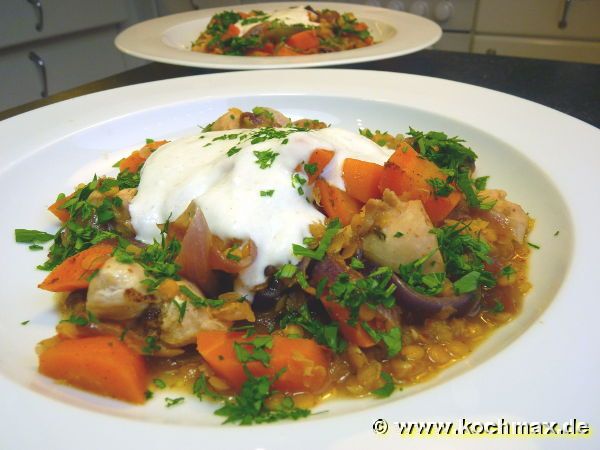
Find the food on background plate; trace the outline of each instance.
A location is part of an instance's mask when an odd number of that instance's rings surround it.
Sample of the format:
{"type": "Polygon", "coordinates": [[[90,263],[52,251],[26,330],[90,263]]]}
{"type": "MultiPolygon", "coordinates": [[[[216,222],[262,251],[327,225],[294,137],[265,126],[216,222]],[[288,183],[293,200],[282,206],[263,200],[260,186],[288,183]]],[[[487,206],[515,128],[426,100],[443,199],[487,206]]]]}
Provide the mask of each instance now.
{"type": "Polygon", "coordinates": [[[224,11],[213,16],[207,27],[191,45],[191,50],[204,53],[245,56],[297,56],[341,51],[365,47],[374,43],[366,24],[357,20],[352,13],[340,13],[330,9],[316,10],[309,6],[298,6],[270,12],[257,11],[245,12],[224,11]]]}
{"type": "Polygon", "coordinates": [[[167,387],[178,396],[164,398],[167,408],[185,401],[184,392],[223,404],[215,413],[229,422],[247,424],[306,417],[320,400],[333,396],[390,396],[396,389],[426,380],[471,352],[490,332],[517,314],[527,289],[528,232],[533,222],[520,206],[508,200],[504,191],[486,189],[487,177],[475,177],[476,154],[459,139],[440,132],[423,132],[410,128],[406,136],[365,129],[355,133],[306,118],[294,122],[274,109],[260,106],[245,112],[233,107],[200,132],[171,142],[149,140],[143,147],[117,163],[117,175],[96,177],[67,195],[61,194],[48,209],[62,223],[55,235],[33,230],[16,229],[16,240],[39,250],[41,242],[52,241],[47,261],[39,267],[50,272],[38,287],[59,294],[62,318],[56,328],[58,334],[38,344],[39,372],[77,387],[133,403],[142,403],[167,387]]]}

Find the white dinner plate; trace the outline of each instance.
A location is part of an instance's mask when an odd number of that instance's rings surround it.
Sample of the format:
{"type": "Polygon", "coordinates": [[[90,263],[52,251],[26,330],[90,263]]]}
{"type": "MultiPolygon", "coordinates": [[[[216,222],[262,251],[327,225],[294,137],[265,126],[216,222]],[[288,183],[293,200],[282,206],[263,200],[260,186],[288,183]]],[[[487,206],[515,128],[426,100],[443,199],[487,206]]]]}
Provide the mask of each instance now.
{"type": "MultiPolygon", "coordinates": [[[[238,72],[181,78],[131,86],[92,94],[44,107],[0,122],[0,188],[4,218],[0,226],[0,283],[2,287],[0,323],[0,449],[87,449],[288,448],[480,448],[483,439],[451,437],[423,439],[399,436],[394,421],[498,421],[566,421],[576,419],[599,427],[600,365],[598,354],[600,305],[598,292],[599,212],[600,131],[590,125],[546,107],[502,93],[452,81],[394,73],[331,69],[238,72]],[[490,187],[507,189],[510,199],[522,205],[537,222],[529,240],[542,248],[533,251],[530,274],[533,290],[526,296],[522,313],[486,340],[474,353],[426,383],[406,389],[385,400],[365,399],[326,401],[314,410],[321,413],[300,421],[248,427],[223,426],[213,413],[214,406],[189,397],[182,405],[166,409],[160,395],[144,406],[133,406],[60,385],[37,374],[36,342],[52,335],[58,317],[50,294],[35,288],[45,274],[35,269],[45,256],[14,242],[14,228],[32,228],[53,232],[58,224],[45,209],[59,192],[68,192],[79,182],[89,180],[94,173],[107,173],[117,159],[143,144],[145,138],[170,139],[193,132],[233,105],[247,109],[257,105],[271,106],[294,118],[311,117],[352,130],[363,127],[402,132],[410,126],[423,130],[440,130],[463,137],[478,154],[478,173],[491,175],[490,187]],[[386,419],[390,428],[385,436],[377,436],[371,427],[376,419],[386,419]]],[[[591,437],[565,440],[560,438],[486,439],[485,448],[599,448],[598,431],[591,437]]]]}
{"type": "MultiPolygon", "coordinates": [[[[191,44],[206,27],[211,17],[215,14],[224,11],[223,7],[195,11],[166,16],[136,24],[120,33],[114,42],[118,49],[127,54],[144,59],[171,64],[197,67],[234,70],[243,69],[266,69],[312,67],[356,63],[382,59],[413,53],[432,45],[440,39],[443,30],[434,22],[419,16],[387,9],[363,5],[325,2],[309,2],[316,9],[331,9],[341,12],[353,12],[358,19],[368,25],[376,44],[368,47],[325,54],[288,57],[251,57],[208,54],[190,51],[191,44]]],[[[231,6],[228,10],[243,11],[262,10],[266,12],[283,9],[293,6],[305,6],[307,2],[281,2],[279,3],[261,3],[231,6]]]]}

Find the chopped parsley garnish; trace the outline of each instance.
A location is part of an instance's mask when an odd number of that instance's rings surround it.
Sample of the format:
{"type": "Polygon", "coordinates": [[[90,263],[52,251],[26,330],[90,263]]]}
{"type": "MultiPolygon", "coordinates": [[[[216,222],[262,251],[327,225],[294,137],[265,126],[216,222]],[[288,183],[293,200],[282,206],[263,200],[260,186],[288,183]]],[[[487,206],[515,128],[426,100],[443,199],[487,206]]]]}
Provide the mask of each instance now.
{"type": "Polygon", "coordinates": [[[503,303],[498,300],[499,299],[494,299],[494,306],[490,308],[490,310],[491,312],[496,314],[504,311],[505,308],[503,303]]]}
{"type": "Polygon", "coordinates": [[[295,275],[297,271],[297,267],[295,265],[291,264],[287,263],[289,264],[284,264],[275,274],[276,279],[277,278],[291,278],[295,275]]]}
{"type": "Polygon", "coordinates": [[[141,348],[142,353],[147,354],[152,354],[160,350],[161,346],[157,343],[157,338],[154,336],[147,336],[145,339],[145,345],[141,348]]]}
{"type": "Polygon", "coordinates": [[[197,295],[189,288],[187,286],[181,285],[179,288],[180,292],[190,299],[193,306],[198,307],[205,307],[218,308],[224,305],[225,301],[220,299],[210,299],[201,297],[197,295]]]}
{"type": "Polygon", "coordinates": [[[417,292],[430,296],[434,296],[438,294],[442,291],[444,281],[446,276],[444,272],[423,273],[424,264],[431,258],[437,249],[436,249],[411,263],[409,263],[399,266],[399,274],[402,279],[417,292]]]}
{"type": "Polygon", "coordinates": [[[470,207],[488,210],[496,203],[492,201],[486,202],[477,193],[485,188],[488,177],[483,177],[472,179],[470,174],[477,156],[472,150],[464,145],[464,140],[457,137],[449,137],[445,133],[434,131],[424,132],[416,130],[411,127],[407,134],[413,138],[413,146],[417,149],[421,156],[433,162],[449,176],[443,186],[432,186],[435,192],[441,188],[441,193],[437,196],[447,196],[443,194],[449,190],[446,186],[452,187],[449,183],[456,182],[456,186],[463,192],[470,207]]]}
{"type": "Polygon", "coordinates": [[[479,280],[481,276],[481,272],[477,271],[471,271],[453,283],[455,293],[459,295],[475,291],[479,285],[479,280]]]}
{"type": "Polygon", "coordinates": [[[165,389],[167,386],[165,382],[161,379],[160,378],[156,378],[152,380],[152,381],[154,385],[155,386],[160,389],[165,389]]]}
{"type": "Polygon", "coordinates": [[[227,154],[228,157],[230,157],[236,154],[240,151],[241,151],[241,147],[234,146],[229,149],[226,154],[227,154]]]}
{"type": "Polygon", "coordinates": [[[399,231],[397,232],[392,236],[395,238],[399,238],[405,235],[403,234],[405,233],[403,233],[399,231]]]}
{"type": "Polygon", "coordinates": [[[20,229],[15,229],[15,241],[19,243],[30,243],[34,244],[39,243],[44,243],[54,239],[54,235],[41,231],[36,230],[20,229]]]}
{"type": "Polygon", "coordinates": [[[178,322],[181,323],[184,319],[187,307],[187,301],[180,302],[173,298],[172,303],[177,309],[178,311],[178,322]]]}
{"type": "Polygon", "coordinates": [[[509,278],[513,275],[516,274],[516,270],[510,265],[506,265],[508,266],[503,267],[500,272],[501,275],[507,278],[509,278]]]}
{"type": "Polygon", "coordinates": [[[272,381],[266,376],[260,376],[256,377],[244,366],[245,371],[248,379],[242,385],[240,393],[231,399],[225,401],[225,405],[214,412],[217,415],[226,417],[225,423],[238,423],[241,425],[249,425],[255,423],[269,423],[284,419],[291,419],[295,420],[306,417],[310,415],[310,410],[298,408],[294,404],[293,399],[286,396],[277,409],[271,410],[266,407],[265,402],[274,392],[272,389],[272,381]]]}
{"type": "Polygon", "coordinates": [[[98,323],[98,320],[94,314],[90,311],[86,309],[86,316],[81,316],[73,314],[70,315],[69,318],[61,320],[60,323],[70,323],[79,326],[86,326],[92,323],[98,323]]]}
{"type": "Polygon", "coordinates": [[[307,305],[303,304],[298,310],[289,312],[280,320],[280,327],[284,328],[289,324],[294,324],[300,326],[309,333],[310,333],[315,341],[320,344],[325,345],[337,353],[344,351],[347,346],[347,342],[341,337],[338,324],[334,322],[328,324],[324,324],[315,318],[311,316],[310,312],[307,305]]]}
{"type": "Polygon", "coordinates": [[[195,380],[193,387],[193,392],[196,397],[201,400],[205,396],[213,400],[222,400],[223,396],[215,392],[208,386],[208,382],[205,374],[203,373],[195,380]]]}
{"type": "Polygon", "coordinates": [[[395,386],[392,378],[390,374],[386,372],[381,372],[381,378],[385,384],[381,387],[372,391],[371,392],[378,397],[383,398],[389,397],[395,390],[395,386]]]}
{"type": "Polygon", "coordinates": [[[275,191],[276,190],[270,189],[272,190],[261,190],[260,192],[260,196],[263,197],[272,197],[275,191]]]}
{"type": "Polygon", "coordinates": [[[456,189],[446,181],[439,178],[431,178],[426,180],[427,182],[433,189],[434,196],[439,197],[446,197],[456,189]]]}
{"type": "Polygon", "coordinates": [[[247,363],[251,361],[257,361],[262,362],[263,366],[268,367],[270,363],[270,355],[267,351],[267,349],[271,349],[273,344],[271,336],[258,336],[252,340],[241,343],[233,342],[234,350],[239,361],[243,363],[247,363]]]}
{"type": "Polygon", "coordinates": [[[28,324],[30,321],[31,320],[24,320],[26,321],[22,321],[20,324],[24,326],[28,324]]]}
{"type": "Polygon", "coordinates": [[[324,257],[333,239],[342,226],[337,218],[328,223],[326,230],[321,239],[317,248],[313,250],[302,246],[298,244],[293,244],[293,253],[297,256],[306,256],[313,259],[321,261],[324,257]]]}
{"type": "Polygon", "coordinates": [[[154,393],[152,391],[148,390],[147,389],[144,393],[144,396],[146,400],[149,400],[153,398],[154,397],[154,393]]]}
{"type": "Polygon", "coordinates": [[[307,183],[307,179],[303,177],[299,174],[295,172],[292,176],[292,180],[291,183],[293,188],[296,189],[299,195],[304,195],[304,191],[303,186],[307,183]]]}
{"type": "Polygon", "coordinates": [[[270,150],[258,151],[254,151],[253,153],[256,157],[255,163],[259,165],[260,169],[265,169],[270,168],[279,154],[279,153],[273,151],[269,149],[270,150]]]}
{"type": "Polygon", "coordinates": [[[558,236],[560,232],[558,229],[554,234],[553,236],[558,236]]]}
{"type": "Polygon", "coordinates": [[[539,245],[529,242],[527,242],[527,245],[535,249],[540,249],[541,247],[539,245]]]}
{"type": "Polygon", "coordinates": [[[435,234],[438,239],[439,249],[446,264],[446,275],[451,280],[459,280],[468,275],[468,278],[462,280],[459,284],[458,289],[455,285],[455,291],[466,292],[465,289],[469,289],[476,280],[478,286],[493,287],[496,283],[494,276],[485,269],[485,264],[492,262],[489,255],[490,247],[485,241],[463,232],[468,229],[469,225],[460,221],[454,224],[438,228],[434,228],[431,232],[435,234]],[[473,275],[469,275],[472,272],[478,272],[480,276],[473,275]]]}
{"type": "Polygon", "coordinates": [[[309,175],[314,175],[317,171],[318,167],[316,163],[308,163],[303,166],[305,173],[307,173],[309,175]]]}
{"type": "Polygon", "coordinates": [[[387,349],[388,355],[391,358],[397,355],[402,350],[402,335],[399,327],[394,327],[387,331],[374,330],[368,323],[362,321],[361,326],[373,340],[376,343],[383,341],[387,349]]]}
{"type": "Polygon", "coordinates": [[[165,403],[167,408],[175,406],[184,402],[184,397],[172,398],[166,397],[165,399],[165,403]]]}
{"type": "Polygon", "coordinates": [[[355,257],[353,257],[349,265],[352,268],[356,270],[364,269],[365,267],[364,263],[355,257]]]}
{"type": "Polygon", "coordinates": [[[390,282],[393,272],[391,268],[387,267],[380,267],[363,278],[351,279],[348,273],[344,273],[339,275],[334,283],[330,286],[328,298],[338,302],[349,310],[349,314],[348,324],[353,326],[357,323],[360,306],[365,305],[374,308],[380,305],[390,309],[395,303],[394,293],[396,286],[390,282]]]}

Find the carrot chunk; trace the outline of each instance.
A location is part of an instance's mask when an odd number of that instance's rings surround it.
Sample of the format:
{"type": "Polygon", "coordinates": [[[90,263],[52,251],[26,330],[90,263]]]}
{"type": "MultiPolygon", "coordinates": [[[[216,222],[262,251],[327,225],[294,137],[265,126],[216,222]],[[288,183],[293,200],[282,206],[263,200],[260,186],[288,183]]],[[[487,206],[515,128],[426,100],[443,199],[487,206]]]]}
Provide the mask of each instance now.
{"type": "Polygon", "coordinates": [[[435,163],[423,158],[407,143],[402,143],[385,165],[379,184],[380,193],[389,188],[393,191],[403,200],[421,200],[427,213],[434,224],[441,223],[456,206],[463,196],[457,191],[453,191],[446,197],[434,195],[434,190],[427,180],[438,179],[446,182],[448,177],[435,163]]]}
{"type": "Polygon", "coordinates": [[[80,289],[86,289],[89,285],[89,277],[105,263],[110,257],[114,250],[113,244],[101,243],[93,246],[64,260],[61,264],[54,268],[50,273],[38,287],[42,289],[54,292],[68,292],[80,289]]]}
{"type": "Polygon", "coordinates": [[[305,51],[314,49],[318,48],[320,42],[316,32],[316,30],[305,30],[294,34],[289,37],[286,42],[289,46],[299,50],[305,51]]]}
{"type": "Polygon", "coordinates": [[[333,218],[337,217],[344,226],[349,224],[351,221],[353,216],[360,211],[362,204],[343,191],[335,187],[330,185],[322,179],[318,179],[314,187],[319,190],[320,199],[321,205],[329,218],[333,218]]]}
{"type": "Polygon", "coordinates": [[[53,204],[48,207],[48,211],[49,211],[53,214],[63,223],[67,222],[69,220],[70,216],[69,212],[61,207],[72,197],[66,196],[57,200],[53,204]]]}
{"type": "Polygon", "coordinates": [[[96,336],[83,338],[59,340],[57,344],[43,351],[39,356],[39,372],[49,377],[62,381],[79,388],[132,403],[143,403],[145,399],[144,393],[147,387],[148,376],[143,358],[130,349],[116,337],[110,336],[96,336]]]}
{"type": "Polygon", "coordinates": [[[373,163],[350,158],[346,158],[343,164],[343,168],[342,177],[344,181],[347,193],[352,197],[364,203],[373,198],[379,198],[381,194],[379,190],[379,184],[384,170],[383,166],[373,163]]]}
{"type": "MultiPolygon", "coordinates": [[[[279,377],[273,383],[274,388],[288,393],[301,392],[317,392],[322,389],[327,380],[330,359],[328,351],[310,339],[294,339],[281,336],[272,336],[272,348],[266,350],[270,355],[270,361],[267,367],[257,361],[247,362],[247,369],[255,376],[266,376],[273,378],[279,373],[279,377]]],[[[197,348],[199,352],[213,370],[231,386],[238,391],[247,378],[242,364],[236,355],[234,343],[243,344],[256,339],[256,335],[245,338],[242,332],[210,331],[200,331],[197,336],[197,348]]],[[[247,348],[252,352],[252,347],[248,344],[247,348]]]]}
{"type": "Polygon", "coordinates": [[[132,173],[137,172],[141,166],[152,153],[161,146],[167,143],[169,141],[163,140],[157,141],[150,142],[142,147],[141,149],[133,151],[129,156],[123,159],[119,163],[119,170],[122,172],[126,170],[132,173]]]}
{"type": "MultiPolygon", "coordinates": [[[[308,183],[312,184],[316,181],[323,171],[333,158],[335,154],[333,151],[320,148],[316,148],[311,154],[309,158],[308,164],[313,166],[314,170],[312,174],[310,172],[308,175],[308,183]]],[[[298,165],[296,171],[302,170],[302,165],[298,165]]]]}

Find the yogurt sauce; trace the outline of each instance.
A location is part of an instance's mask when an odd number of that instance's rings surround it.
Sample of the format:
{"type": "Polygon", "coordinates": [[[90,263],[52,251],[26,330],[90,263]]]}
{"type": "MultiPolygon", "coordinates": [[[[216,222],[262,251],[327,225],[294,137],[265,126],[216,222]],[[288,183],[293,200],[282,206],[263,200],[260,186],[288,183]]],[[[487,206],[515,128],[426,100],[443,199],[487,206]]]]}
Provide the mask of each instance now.
{"type": "MultiPolygon", "coordinates": [[[[265,21],[271,21],[278,20],[287,25],[303,24],[307,27],[313,27],[318,26],[318,23],[310,21],[308,12],[302,5],[297,7],[293,7],[283,10],[274,11],[266,15],[267,19],[265,21]]],[[[243,19],[234,24],[236,27],[240,29],[240,35],[242,36],[249,30],[261,22],[250,23],[243,25],[243,19]]]]}
{"type": "Polygon", "coordinates": [[[305,193],[301,196],[292,181],[297,165],[307,161],[315,148],[323,148],[335,151],[335,155],[321,176],[332,185],[344,190],[344,184],[341,176],[343,161],[348,157],[383,164],[393,152],[358,134],[336,128],[328,128],[311,131],[301,131],[291,128],[276,128],[283,135],[252,144],[251,140],[261,129],[206,132],[175,140],[162,146],[150,156],[143,167],[138,192],[130,205],[131,221],[140,241],[149,243],[160,235],[157,225],[178,218],[193,200],[202,211],[212,233],[222,238],[252,239],[257,248],[257,259],[239,275],[239,280],[247,289],[262,283],[266,280],[264,273],[265,266],[299,262],[292,252],[292,243],[302,243],[303,238],[310,236],[309,224],[322,221],[324,217],[308,199],[312,199],[311,188],[306,184],[302,187],[305,193]],[[261,170],[255,152],[268,151],[278,153],[271,166],[261,170]],[[261,191],[273,191],[272,197],[261,195],[261,191]]]}

